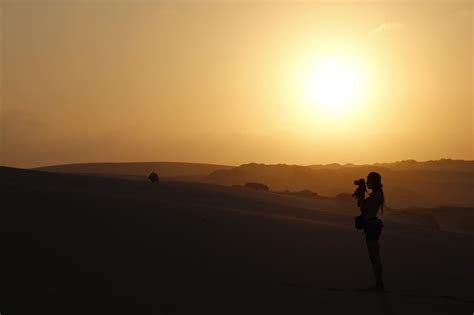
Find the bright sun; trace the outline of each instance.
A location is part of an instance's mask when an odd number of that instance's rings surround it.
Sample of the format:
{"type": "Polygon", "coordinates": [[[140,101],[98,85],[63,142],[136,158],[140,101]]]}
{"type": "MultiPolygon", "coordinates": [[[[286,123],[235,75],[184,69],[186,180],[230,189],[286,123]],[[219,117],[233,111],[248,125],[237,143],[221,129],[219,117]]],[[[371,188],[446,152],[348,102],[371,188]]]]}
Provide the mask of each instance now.
{"type": "Polygon", "coordinates": [[[356,63],[350,60],[339,57],[330,57],[319,60],[312,66],[307,69],[307,75],[305,80],[306,88],[306,93],[312,106],[316,106],[318,110],[333,115],[346,113],[353,109],[361,95],[362,84],[362,77],[356,63]]]}

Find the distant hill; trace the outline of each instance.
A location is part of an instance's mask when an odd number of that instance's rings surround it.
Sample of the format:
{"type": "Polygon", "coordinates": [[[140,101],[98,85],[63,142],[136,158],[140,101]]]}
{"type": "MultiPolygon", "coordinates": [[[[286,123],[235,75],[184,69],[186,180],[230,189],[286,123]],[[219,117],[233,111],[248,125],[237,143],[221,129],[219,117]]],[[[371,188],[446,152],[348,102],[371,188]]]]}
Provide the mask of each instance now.
{"type": "Polygon", "coordinates": [[[357,165],[349,163],[345,164],[331,163],[333,164],[321,164],[309,165],[309,167],[316,170],[323,169],[333,169],[352,168],[376,166],[377,167],[384,167],[393,170],[414,170],[418,171],[422,170],[429,171],[458,172],[474,172],[474,161],[465,160],[441,159],[439,160],[421,161],[421,162],[413,160],[406,160],[388,163],[380,163],[357,165]]]}
{"type": "Polygon", "coordinates": [[[94,163],[58,165],[35,168],[37,170],[60,173],[83,174],[108,175],[121,176],[146,176],[152,171],[157,173],[161,176],[168,177],[186,177],[198,179],[204,177],[217,170],[224,169],[229,169],[233,166],[208,164],[189,163],[173,162],[133,162],[129,163],[94,163]]]}
{"type": "Polygon", "coordinates": [[[461,207],[472,207],[474,203],[474,189],[473,185],[474,171],[472,167],[474,161],[463,161],[441,160],[426,162],[402,162],[371,165],[357,165],[346,166],[331,164],[326,168],[320,166],[272,165],[258,164],[252,163],[229,169],[215,171],[207,177],[207,182],[225,185],[241,185],[253,181],[265,184],[272,190],[279,191],[301,191],[307,189],[325,196],[335,196],[341,193],[352,193],[355,188],[353,184],[354,180],[360,178],[365,178],[370,171],[377,171],[382,175],[387,205],[394,208],[452,206],[461,207]]]}

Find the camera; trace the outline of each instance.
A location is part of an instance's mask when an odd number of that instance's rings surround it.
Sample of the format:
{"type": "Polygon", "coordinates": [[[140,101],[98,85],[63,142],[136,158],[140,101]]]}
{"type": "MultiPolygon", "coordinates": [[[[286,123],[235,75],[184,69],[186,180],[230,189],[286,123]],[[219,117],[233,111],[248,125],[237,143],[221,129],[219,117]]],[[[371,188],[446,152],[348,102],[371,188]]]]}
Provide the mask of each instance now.
{"type": "Polygon", "coordinates": [[[361,205],[361,201],[360,198],[365,196],[366,189],[366,185],[365,180],[361,178],[362,179],[356,180],[354,181],[354,185],[358,186],[358,187],[351,196],[359,200],[357,204],[360,208],[361,205]]]}

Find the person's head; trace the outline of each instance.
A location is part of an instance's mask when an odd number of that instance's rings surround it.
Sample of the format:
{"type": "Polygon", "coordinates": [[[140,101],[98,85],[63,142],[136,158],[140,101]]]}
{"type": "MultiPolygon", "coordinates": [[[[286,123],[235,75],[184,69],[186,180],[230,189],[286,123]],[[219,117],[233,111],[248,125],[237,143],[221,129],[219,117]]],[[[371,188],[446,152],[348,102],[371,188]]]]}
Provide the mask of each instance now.
{"type": "Polygon", "coordinates": [[[385,202],[384,193],[382,187],[381,176],[379,173],[375,172],[370,172],[367,177],[367,179],[366,183],[367,187],[373,191],[379,191],[381,194],[381,208],[383,212],[384,202],[385,202]]]}
{"type": "Polygon", "coordinates": [[[374,190],[382,190],[382,187],[381,176],[379,173],[375,172],[370,172],[367,177],[367,179],[366,183],[368,188],[374,190]]]}

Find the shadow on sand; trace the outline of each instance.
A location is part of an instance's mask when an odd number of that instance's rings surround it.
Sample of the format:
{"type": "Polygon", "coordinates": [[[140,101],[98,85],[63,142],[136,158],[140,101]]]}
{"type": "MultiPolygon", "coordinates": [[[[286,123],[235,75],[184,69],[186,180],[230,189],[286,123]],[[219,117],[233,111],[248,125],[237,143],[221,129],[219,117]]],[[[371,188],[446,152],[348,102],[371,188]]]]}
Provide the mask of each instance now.
{"type": "Polygon", "coordinates": [[[282,284],[287,287],[302,289],[310,289],[333,292],[353,292],[373,294],[380,297],[382,301],[382,299],[390,295],[397,295],[397,296],[415,299],[434,299],[438,300],[442,299],[447,300],[474,305],[474,300],[466,299],[450,295],[435,295],[416,293],[412,293],[396,292],[388,290],[376,291],[364,288],[359,288],[355,289],[351,288],[321,287],[318,287],[310,283],[300,282],[290,282],[286,281],[282,284]]]}

